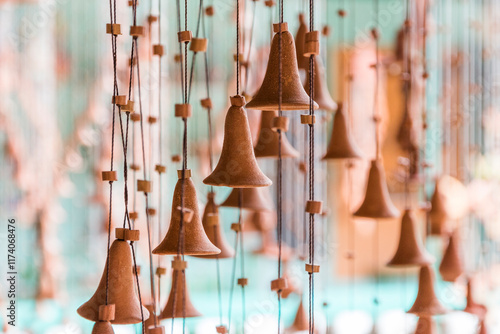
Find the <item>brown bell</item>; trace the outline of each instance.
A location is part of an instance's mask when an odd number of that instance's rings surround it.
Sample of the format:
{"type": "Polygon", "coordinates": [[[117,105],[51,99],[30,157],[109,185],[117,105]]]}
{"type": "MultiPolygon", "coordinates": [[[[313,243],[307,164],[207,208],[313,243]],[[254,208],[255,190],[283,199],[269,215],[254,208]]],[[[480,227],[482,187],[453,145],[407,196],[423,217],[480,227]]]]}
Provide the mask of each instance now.
{"type": "Polygon", "coordinates": [[[439,267],[439,271],[441,275],[443,281],[452,282],[456,281],[456,279],[462,275],[464,271],[460,255],[458,240],[457,241],[458,236],[456,233],[452,233],[449,238],[449,242],[443,256],[441,263],[439,267]]]}
{"type": "MultiPolygon", "coordinates": [[[[326,111],[332,112],[337,109],[337,105],[332,98],[328,90],[328,88],[326,76],[325,69],[322,62],[321,57],[314,56],[314,95],[313,100],[319,105],[319,109],[326,111]]],[[[304,86],[305,91],[308,92],[310,91],[309,85],[310,83],[310,78],[309,72],[307,72],[306,79],[304,86]]]]}
{"type": "Polygon", "coordinates": [[[399,212],[392,202],[387,187],[385,173],[381,161],[377,159],[378,160],[372,160],[367,183],[365,198],[362,204],[353,216],[371,218],[393,218],[398,216],[399,212]]]}
{"type": "Polygon", "coordinates": [[[232,207],[239,208],[239,195],[241,190],[242,194],[241,199],[241,208],[256,211],[274,211],[274,203],[272,199],[268,188],[234,188],[226,199],[221,205],[223,207],[232,207]]]}
{"type": "Polygon", "coordinates": [[[199,257],[206,258],[232,258],[234,255],[234,250],[228,243],[219,222],[219,209],[214,200],[216,194],[210,191],[207,196],[208,201],[205,208],[202,220],[205,232],[209,239],[215,246],[221,250],[221,253],[216,255],[201,256],[199,257]]]}
{"type": "Polygon", "coordinates": [[[436,180],[434,192],[431,199],[431,208],[429,212],[430,230],[430,235],[447,235],[449,232],[449,218],[445,206],[443,196],[439,188],[439,180],[436,180]]]}
{"type": "Polygon", "coordinates": [[[236,188],[243,188],[264,187],[272,184],[271,180],[262,173],[256,161],[246,112],[244,108],[245,100],[243,96],[235,96],[230,98],[232,106],[228,110],[225,121],[223,146],[219,162],[214,170],[203,182],[206,184],[216,186],[224,186],[236,188]]]}
{"type": "Polygon", "coordinates": [[[438,299],[435,294],[434,287],[434,274],[432,269],[430,265],[425,265],[420,268],[418,293],[415,301],[408,313],[412,313],[418,316],[431,316],[436,315],[443,314],[447,312],[446,308],[442,305],[438,299]]]}
{"type": "MultiPolygon", "coordinates": [[[[206,255],[219,254],[220,250],[212,244],[206,234],[201,220],[199,215],[198,202],[195,187],[190,177],[186,176],[184,183],[184,209],[192,212],[191,222],[184,221],[183,226],[183,245],[181,245],[181,253],[188,255],[206,255]]],[[[174,255],[178,253],[179,237],[179,232],[181,219],[180,210],[181,202],[182,180],[179,172],[179,179],[175,187],[173,196],[170,226],[165,237],[161,243],[153,250],[153,254],[166,255],[174,255]]]]}
{"type": "MultiPolygon", "coordinates": [[[[279,157],[279,134],[271,129],[272,120],[279,115],[277,111],[262,111],[262,115],[258,140],[254,148],[255,156],[258,158],[270,157],[277,158],[279,157]]],[[[288,141],[285,133],[282,133],[281,150],[281,155],[283,158],[292,157],[298,157],[299,153],[288,141]]]]}
{"type": "Polygon", "coordinates": [[[277,220],[276,211],[256,211],[251,213],[249,217],[245,221],[243,225],[243,232],[265,232],[274,229],[276,226],[277,220]]]}
{"type": "Polygon", "coordinates": [[[486,306],[478,303],[474,300],[474,298],[472,290],[472,279],[470,279],[467,283],[467,303],[464,312],[472,314],[477,316],[479,320],[483,320],[486,316],[487,310],[486,306]]]}
{"type": "Polygon", "coordinates": [[[401,230],[398,248],[393,258],[388,262],[387,266],[420,266],[430,264],[434,262],[434,258],[428,253],[423,245],[419,235],[418,228],[415,216],[412,211],[407,209],[404,213],[401,223],[401,230]]]}
{"type": "MultiPolygon", "coordinates": [[[[160,319],[181,318],[197,317],[202,315],[191,303],[186,284],[185,269],[174,268],[172,275],[172,286],[167,303],[160,315],[160,319]],[[175,301],[175,307],[173,306],[175,301]]],[[[180,257],[176,257],[173,262],[173,264],[177,261],[185,263],[184,261],[180,261],[180,257]]]]}
{"type": "Polygon", "coordinates": [[[344,115],[342,104],[340,102],[334,117],[332,132],[326,154],[323,158],[323,160],[338,159],[361,158],[363,154],[348,131],[348,127],[346,119],[344,115]]]}
{"type": "Polygon", "coordinates": [[[309,326],[309,322],[308,315],[303,305],[303,301],[301,297],[300,303],[295,316],[293,324],[287,329],[293,332],[304,331],[308,330],[309,326]]]}
{"type": "MultiPolygon", "coordinates": [[[[137,288],[136,284],[136,280],[133,274],[133,262],[129,242],[117,239],[112,244],[109,250],[109,264],[106,261],[106,266],[97,289],[93,296],[88,301],[78,308],[77,312],[82,317],[95,322],[99,321],[99,306],[106,304],[106,279],[108,270],[107,267],[109,265],[108,295],[108,304],[115,304],[115,316],[111,323],[116,324],[134,324],[142,322],[141,311],[141,306],[136,292],[137,288]]],[[[144,307],[142,307],[142,313],[145,319],[149,319],[149,311],[144,307]]]]}
{"type": "Polygon", "coordinates": [[[98,321],[93,326],[91,334],[114,334],[114,331],[110,322],[108,321],[98,321]]]}
{"type": "Polygon", "coordinates": [[[308,32],[308,28],[305,22],[304,14],[300,13],[299,16],[299,28],[295,36],[296,48],[296,53],[297,63],[299,70],[309,71],[309,58],[304,56],[305,47],[306,33],[308,32]]]}
{"type": "MultiPolygon", "coordinates": [[[[294,39],[290,32],[285,28],[286,24],[282,24],[282,93],[281,110],[305,110],[309,109],[310,98],[302,86],[298,69],[294,39]]],[[[258,92],[246,106],[248,109],[269,110],[279,110],[279,33],[276,33],[273,38],[266,73],[262,84],[258,92]]],[[[317,110],[318,106],[314,101],[314,108],[317,110]]]]}
{"type": "Polygon", "coordinates": [[[421,316],[418,320],[416,327],[415,334],[437,334],[437,329],[436,324],[433,318],[429,316],[421,316]]]}

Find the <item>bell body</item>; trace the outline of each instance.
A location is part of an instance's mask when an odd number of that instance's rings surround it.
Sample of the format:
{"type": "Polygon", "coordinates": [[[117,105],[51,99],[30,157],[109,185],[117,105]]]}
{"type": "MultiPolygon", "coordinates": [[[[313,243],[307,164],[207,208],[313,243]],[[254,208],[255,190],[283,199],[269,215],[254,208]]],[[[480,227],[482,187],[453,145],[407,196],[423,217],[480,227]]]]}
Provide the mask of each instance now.
{"type": "Polygon", "coordinates": [[[377,160],[372,160],[368,178],[366,192],[364,200],[361,206],[353,215],[358,217],[375,218],[373,219],[381,218],[394,218],[398,216],[399,212],[392,202],[387,187],[385,173],[381,161],[377,160]]]}
{"type": "Polygon", "coordinates": [[[181,270],[176,270],[174,269],[172,273],[172,285],[170,293],[168,298],[167,303],[160,315],[160,319],[181,318],[197,317],[203,315],[199,312],[198,312],[191,302],[190,299],[186,284],[185,271],[181,270]]]}
{"type": "MultiPolygon", "coordinates": [[[[325,69],[320,56],[314,56],[314,86],[313,91],[314,95],[313,97],[314,101],[319,105],[319,109],[326,111],[333,112],[337,109],[337,105],[331,96],[328,90],[327,81],[325,69]]],[[[308,71],[306,75],[306,80],[304,86],[305,91],[309,94],[310,90],[310,76],[308,71]]]]}
{"type": "Polygon", "coordinates": [[[243,188],[264,187],[272,184],[271,180],[260,170],[255,157],[249,125],[245,109],[243,108],[244,102],[244,97],[239,97],[243,100],[233,100],[237,97],[231,97],[232,105],[228,110],[225,121],[223,146],[220,158],[216,167],[212,173],[202,181],[206,184],[216,186],[224,186],[236,188],[243,188]]]}
{"type": "Polygon", "coordinates": [[[272,199],[268,188],[234,188],[226,199],[221,205],[223,207],[233,207],[238,208],[240,199],[240,190],[241,192],[241,208],[256,211],[274,211],[274,203],[272,199]]]}
{"type": "Polygon", "coordinates": [[[293,324],[288,329],[293,332],[304,331],[308,330],[309,326],[309,322],[308,315],[303,305],[302,297],[295,316],[293,324]]]}
{"type": "MultiPolygon", "coordinates": [[[[301,82],[297,64],[295,44],[293,37],[289,31],[285,30],[281,32],[282,40],[282,93],[281,110],[308,110],[310,101],[308,94],[304,89],[301,82]]],[[[269,110],[279,110],[279,33],[276,33],[273,38],[266,73],[262,84],[258,92],[246,106],[248,109],[269,110]]],[[[314,102],[314,108],[317,109],[318,105],[314,102]]]]}
{"type": "MultiPolygon", "coordinates": [[[[279,134],[271,129],[272,120],[279,115],[277,111],[262,111],[262,115],[258,140],[254,148],[255,156],[258,158],[279,158],[279,134]]],[[[284,132],[282,132],[281,147],[281,154],[282,158],[297,157],[299,156],[299,152],[290,144],[284,132]]]]}
{"type": "Polygon", "coordinates": [[[91,334],[114,334],[114,331],[110,322],[108,321],[99,321],[94,324],[91,334]]]}
{"type": "Polygon", "coordinates": [[[420,317],[428,317],[443,314],[447,312],[447,309],[441,304],[436,295],[434,289],[434,275],[432,269],[429,265],[421,266],[419,277],[419,286],[417,296],[415,301],[408,313],[413,313],[420,317]]]}
{"type": "Polygon", "coordinates": [[[339,105],[334,117],[332,132],[326,154],[323,158],[323,160],[340,159],[361,158],[363,155],[361,151],[351,136],[348,131],[348,127],[346,119],[344,114],[342,105],[339,105]]]}
{"type": "MultiPolygon", "coordinates": [[[[115,304],[115,319],[110,323],[117,324],[134,324],[142,322],[141,311],[141,306],[136,291],[137,290],[135,277],[133,273],[133,262],[129,243],[123,240],[116,239],[112,244],[109,251],[109,263],[107,262],[100,282],[96,291],[89,301],[80,306],[77,311],[79,315],[87,319],[95,322],[99,322],[99,306],[106,304],[106,286],[108,267],[109,265],[108,296],[108,304],[115,304]]],[[[142,311],[145,320],[149,318],[149,311],[143,306],[142,311]]],[[[99,325],[99,326],[105,327],[105,325],[99,325]]]]}
{"type": "Polygon", "coordinates": [[[418,320],[415,332],[415,334],[437,334],[437,329],[436,324],[433,318],[429,316],[420,316],[418,320]]]}
{"type": "MultiPolygon", "coordinates": [[[[186,178],[184,184],[184,208],[192,211],[193,215],[190,222],[183,222],[183,231],[182,244],[180,245],[181,253],[187,255],[211,255],[220,253],[220,249],[213,245],[206,234],[199,214],[198,201],[194,184],[190,178],[186,178]]],[[[153,250],[153,254],[166,255],[176,255],[179,250],[179,235],[181,219],[179,207],[181,207],[182,179],[179,179],[175,187],[173,196],[170,225],[166,235],[162,242],[153,250]]]]}
{"type": "Polygon", "coordinates": [[[405,210],[401,223],[401,228],[399,244],[396,252],[393,258],[388,262],[387,266],[418,266],[427,265],[433,263],[434,259],[426,250],[421,240],[418,230],[417,222],[414,213],[410,210],[405,210]]]}
{"type": "Polygon", "coordinates": [[[463,274],[464,270],[460,254],[458,240],[458,234],[454,233],[449,236],[449,242],[443,256],[441,263],[439,267],[439,271],[443,280],[449,282],[454,282],[459,277],[463,274]]]}

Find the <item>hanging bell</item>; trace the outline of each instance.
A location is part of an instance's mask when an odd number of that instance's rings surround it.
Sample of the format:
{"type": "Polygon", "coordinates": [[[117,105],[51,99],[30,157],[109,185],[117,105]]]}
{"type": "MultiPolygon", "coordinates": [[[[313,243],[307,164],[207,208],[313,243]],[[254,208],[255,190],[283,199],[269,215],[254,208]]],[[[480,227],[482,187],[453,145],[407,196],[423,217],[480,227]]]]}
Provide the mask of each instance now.
{"type": "Polygon", "coordinates": [[[238,208],[240,200],[240,190],[241,192],[241,208],[256,211],[274,211],[274,202],[272,201],[270,192],[268,187],[264,188],[234,188],[224,202],[219,206],[226,207],[231,207],[238,208]]]}
{"type": "Polygon", "coordinates": [[[181,260],[182,257],[176,256],[172,262],[172,266],[173,270],[172,275],[172,286],[167,303],[160,315],[160,319],[181,318],[197,317],[202,315],[191,303],[186,284],[185,271],[187,264],[186,262],[181,260]]]}
{"type": "Polygon", "coordinates": [[[342,103],[339,103],[338,108],[335,114],[333,124],[332,132],[326,154],[323,158],[323,160],[338,159],[361,158],[363,154],[348,131],[348,125],[343,111],[343,107],[342,103]]]}
{"type": "Polygon", "coordinates": [[[112,244],[109,250],[109,262],[107,261],[101,280],[95,293],[88,301],[78,308],[77,312],[82,317],[95,322],[99,321],[99,306],[106,304],[106,283],[108,283],[108,304],[115,304],[115,311],[114,320],[109,321],[114,324],[134,324],[142,322],[142,314],[145,320],[149,318],[149,312],[145,307],[141,307],[136,291],[137,290],[136,281],[133,272],[133,262],[129,243],[124,240],[124,229],[117,229],[117,238],[112,244]],[[109,271],[109,280],[106,278],[109,271]]]}
{"type": "Polygon", "coordinates": [[[420,268],[419,281],[419,286],[417,296],[415,301],[408,313],[412,313],[418,316],[431,316],[436,315],[443,314],[447,312],[446,308],[442,305],[438,299],[435,294],[434,287],[434,274],[432,269],[430,265],[425,265],[420,268]]]}
{"type": "Polygon", "coordinates": [[[449,234],[449,219],[445,205],[443,195],[440,190],[439,184],[441,183],[436,179],[434,192],[431,199],[431,208],[429,212],[430,230],[430,235],[434,235],[441,236],[449,234]]]}
{"type": "MultiPolygon", "coordinates": [[[[315,102],[319,105],[319,109],[326,111],[332,112],[337,109],[337,104],[335,103],[328,90],[327,80],[326,77],[325,69],[322,62],[321,57],[313,56],[315,61],[314,62],[314,94],[313,98],[315,102]]],[[[309,72],[307,72],[306,79],[304,86],[305,91],[308,92],[310,91],[309,84],[310,86],[310,77],[309,72]]]]}
{"type": "MultiPolygon", "coordinates": [[[[206,234],[201,220],[199,214],[198,201],[195,187],[190,177],[191,171],[186,169],[184,183],[184,210],[183,235],[181,239],[183,243],[180,247],[180,253],[187,255],[208,255],[219,254],[220,250],[212,244],[206,234]]],[[[179,248],[179,232],[181,221],[181,211],[182,175],[182,171],[178,171],[179,179],[175,187],[172,204],[172,209],[170,225],[166,235],[162,242],[153,250],[153,254],[166,255],[174,255],[178,254],[179,248]]]]}
{"type": "Polygon", "coordinates": [[[303,305],[303,301],[301,297],[300,303],[295,316],[293,324],[288,328],[289,331],[294,332],[304,331],[308,330],[309,326],[308,314],[307,313],[303,305]]]}
{"type": "MultiPolygon", "coordinates": [[[[279,136],[278,132],[272,130],[271,127],[273,119],[278,116],[278,111],[262,111],[262,115],[258,140],[254,148],[255,157],[260,158],[268,157],[277,158],[279,157],[279,136]]],[[[281,155],[283,158],[294,157],[298,157],[299,153],[289,142],[284,132],[282,132],[281,147],[281,155]]]]}
{"type": "Polygon", "coordinates": [[[214,200],[215,198],[215,193],[209,192],[207,196],[208,201],[207,202],[202,219],[204,229],[206,234],[209,239],[215,246],[221,250],[220,254],[204,256],[198,256],[204,258],[232,258],[234,255],[234,251],[227,241],[224,234],[219,222],[219,209],[214,200]]]}
{"type": "Polygon", "coordinates": [[[303,71],[307,72],[309,69],[309,58],[304,56],[305,49],[306,33],[308,32],[308,28],[305,22],[304,15],[303,13],[300,13],[298,17],[299,17],[299,28],[297,31],[295,39],[296,49],[296,53],[297,63],[299,71],[303,71]]]}
{"type": "Polygon", "coordinates": [[[467,303],[464,312],[472,314],[477,316],[480,321],[484,319],[486,315],[487,311],[487,310],[486,306],[478,303],[474,300],[474,298],[472,290],[472,284],[473,280],[469,279],[467,283],[467,303]]]}
{"type": "Polygon", "coordinates": [[[368,178],[366,192],[364,200],[362,204],[353,216],[371,218],[393,218],[398,216],[399,212],[392,202],[387,187],[385,173],[381,161],[377,159],[378,160],[372,160],[368,178]]]}
{"type": "Polygon", "coordinates": [[[439,271],[441,275],[443,281],[450,282],[455,282],[457,278],[461,276],[464,271],[460,255],[458,240],[457,241],[458,236],[456,233],[452,233],[449,238],[449,242],[443,256],[441,263],[439,267],[439,271]]]}
{"type": "Polygon", "coordinates": [[[437,329],[436,324],[433,318],[429,316],[420,316],[418,320],[416,327],[415,334],[437,334],[437,329]]]}
{"type": "MultiPolygon", "coordinates": [[[[281,24],[282,30],[282,79],[281,110],[308,110],[310,101],[309,97],[302,85],[298,69],[295,45],[293,37],[288,30],[286,23],[281,24]]],[[[279,51],[279,24],[274,24],[274,30],[275,34],[272,42],[267,69],[263,82],[258,92],[246,106],[248,109],[269,110],[279,110],[279,60],[280,56],[279,51]]],[[[314,101],[314,108],[317,109],[318,105],[314,101]]]]}
{"type": "Polygon", "coordinates": [[[110,322],[108,321],[98,321],[93,326],[91,334],[114,334],[114,331],[110,322]]]}
{"type": "Polygon", "coordinates": [[[416,219],[414,213],[410,210],[406,209],[401,222],[401,230],[398,248],[393,258],[388,262],[387,266],[418,266],[427,265],[433,263],[434,259],[426,250],[420,238],[416,219]]]}
{"type": "Polygon", "coordinates": [[[272,184],[271,180],[263,174],[259,167],[255,158],[247,116],[244,107],[246,99],[242,96],[234,96],[230,98],[232,104],[227,113],[225,123],[223,145],[221,155],[218,163],[215,169],[203,182],[206,184],[216,186],[224,186],[236,188],[243,188],[264,187],[272,184]]]}
{"type": "Polygon", "coordinates": [[[243,232],[266,232],[271,230],[276,227],[276,221],[277,217],[275,211],[253,211],[243,225],[243,232]]]}

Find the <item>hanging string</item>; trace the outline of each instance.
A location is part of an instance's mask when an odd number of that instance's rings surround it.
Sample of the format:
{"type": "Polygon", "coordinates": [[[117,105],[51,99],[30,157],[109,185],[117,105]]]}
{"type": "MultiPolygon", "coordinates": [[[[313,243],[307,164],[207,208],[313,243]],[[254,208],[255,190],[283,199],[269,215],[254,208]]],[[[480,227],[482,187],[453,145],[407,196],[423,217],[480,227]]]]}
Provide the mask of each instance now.
{"type": "Polygon", "coordinates": [[[236,95],[239,95],[240,91],[240,0],[236,0],[236,12],[237,17],[236,30],[236,80],[236,95]]]}
{"type": "MultiPolygon", "coordinates": [[[[187,100],[189,104],[191,94],[193,77],[196,60],[197,51],[194,51],[192,56],[189,81],[188,97],[187,100]]],[[[199,4],[199,8],[197,21],[197,25],[195,35],[197,38],[199,35],[200,27],[203,14],[203,0],[200,0],[199,4]]]]}
{"type": "MultiPolygon", "coordinates": [[[[406,37],[403,55],[404,63],[403,75],[404,97],[404,107],[406,110],[407,117],[412,118],[412,112],[411,108],[412,104],[411,92],[412,82],[412,71],[411,66],[412,50],[411,45],[413,36],[412,29],[413,22],[412,21],[411,10],[412,4],[411,0],[406,0],[406,17],[404,25],[404,31],[403,35],[406,37]]],[[[412,156],[411,143],[408,143],[407,151],[408,155],[407,165],[403,163],[405,169],[404,192],[405,209],[410,209],[409,186],[410,176],[410,172],[412,161],[412,156]]],[[[411,134],[412,129],[410,127],[408,136],[410,136],[409,140],[411,141],[411,134]]],[[[414,123],[410,121],[410,125],[414,123]]]]}

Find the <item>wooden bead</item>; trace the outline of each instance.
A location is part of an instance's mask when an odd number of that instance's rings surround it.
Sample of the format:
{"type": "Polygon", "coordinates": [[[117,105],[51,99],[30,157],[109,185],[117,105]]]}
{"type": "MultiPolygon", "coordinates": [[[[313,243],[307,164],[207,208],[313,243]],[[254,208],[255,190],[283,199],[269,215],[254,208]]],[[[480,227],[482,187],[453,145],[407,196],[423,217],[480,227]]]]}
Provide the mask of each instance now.
{"type": "Polygon", "coordinates": [[[121,106],[121,111],[130,112],[134,112],[134,101],[129,100],[126,105],[121,106]]]}
{"type": "Polygon", "coordinates": [[[140,230],[137,230],[125,229],[123,233],[123,240],[130,241],[139,241],[140,239],[140,230]]]}
{"type": "Polygon", "coordinates": [[[265,3],[265,6],[269,7],[273,7],[275,5],[275,1],[273,0],[267,0],[263,3],[265,3]]]}
{"type": "Polygon", "coordinates": [[[171,159],[173,163],[174,162],[180,162],[182,160],[181,156],[177,154],[178,155],[172,155],[171,159]]]}
{"type": "MultiPolygon", "coordinates": [[[[184,172],[184,178],[191,178],[192,174],[191,173],[191,169],[185,169],[184,172]]],[[[178,179],[182,179],[183,175],[183,170],[181,169],[182,170],[177,170],[178,178],[178,179]]]]}
{"type": "Polygon", "coordinates": [[[104,171],[100,174],[102,174],[102,179],[103,181],[107,181],[111,182],[116,181],[118,180],[117,173],[116,171],[104,171]]]}
{"type": "Polygon", "coordinates": [[[271,281],[271,290],[274,291],[281,291],[287,288],[288,286],[286,278],[282,278],[284,277],[271,281]]]}
{"type": "Polygon", "coordinates": [[[139,219],[138,218],[138,212],[129,212],[129,218],[133,220],[139,219]]]}
{"type": "Polygon", "coordinates": [[[302,162],[300,162],[299,165],[299,171],[303,172],[301,173],[306,173],[307,169],[307,167],[306,163],[302,162]]]}
{"type": "Polygon", "coordinates": [[[164,46],[160,44],[156,44],[154,45],[153,46],[153,55],[155,55],[160,56],[160,57],[164,55],[164,46]]]}
{"type": "Polygon", "coordinates": [[[156,274],[157,276],[161,276],[166,274],[166,268],[164,267],[157,267],[156,270],[156,274]]]}
{"type": "Polygon", "coordinates": [[[216,328],[216,332],[219,334],[227,334],[228,332],[226,327],[222,325],[221,326],[217,326],[216,328]]]}
{"type": "Polygon", "coordinates": [[[307,124],[311,125],[315,123],[315,115],[303,114],[301,116],[301,124],[307,124]]]}
{"type": "Polygon", "coordinates": [[[129,0],[128,2],[128,6],[131,7],[135,6],[134,5],[134,1],[136,1],[136,7],[139,3],[139,2],[135,0],[129,0]]]}
{"type": "Polygon", "coordinates": [[[305,271],[309,273],[319,273],[320,269],[320,266],[318,265],[309,264],[305,264],[305,271]]]}
{"type": "Polygon", "coordinates": [[[137,122],[141,120],[141,116],[138,112],[137,114],[135,113],[134,113],[130,115],[130,117],[133,122],[137,122]]]}
{"type": "Polygon", "coordinates": [[[151,181],[143,180],[137,180],[137,191],[141,192],[148,193],[152,191],[152,183],[151,181]]]}
{"type": "Polygon", "coordinates": [[[190,104],[175,104],[175,117],[187,118],[191,117],[192,113],[192,108],[190,104]]]}
{"type": "Polygon", "coordinates": [[[148,18],[148,23],[151,23],[149,24],[156,22],[157,22],[158,18],[158,17],[153,15],[149,15],[148,18]]]}
{"type": "Polygon", "coordinates": [[[133,57],[135,58],[129,58],[129,66],[133,66],[137,65],[137,58],[133,57]]]}
{"type": "Polygon", "coordinates": [[[172,269],[177,270],[185,270],[187,267],[187,262],[182,260],[183,259],[179,256],[175,256],[174,260],[170,263],[172,263],[172,269]]]}
{"type": "Polygon", "coordinates": [[[155,171],[159,173],[160,174],[165,173],[166,171],[166,166],[157,164],[156,166],[155,164],[155,171]]]}
{"type": "Polygon", "coordinates": [[[182,56],[179,54],[175,54],[174,57],[174,61],[177,63],[181,62],[182,56]]]}
{"type": "Polygon", "coordinates": [[[117,96],[113,96],[112,99],[112,103],[118,105],[126,105],[127,101],[127,96],[125,95],[119,95],[117,96]]]}
{"type": "Polygon", "coordinates": [[[319,31],[310,31],[312,32],[307,32],[305,37],[305,41],[307,42],[312,41],[319,41],[319,37],[320,37],[319,31]]]}
{"type": "Polygon", "coordinates": [[[210,98],[204,98],[206,99],[201,99],[201,106],[204,108],[208,109],[212,109],[213,105],[212,106],[212,102],[210,98]]]}
{"type": "Polygon", "coordinates": [[[321,214],[322,212],[322,201],[312,201],[310,200],[306,202],[306,206],[305,210],[307,213],[314,214],[321,214]]]}
{"type": "Polygon", "coordinates": [[[132,271],[133,275],[135,275],[139,276],[141,273],[141,266],[139,265],[135,266],[132,266],[132,271]]]}
{"type": "Polygon", "coordinates": [[[340,17],[345,17],[347,14],[345,10],[341,9],[340,8],[337,12],[340,17]]]}
{"type": "Polygon", "coordinates": [[[279,33],[280,29],[280,24],[281,26],[281,31],[283,32],[288,31],[288,23],[284,22],[282,23],[277,23],[273,24],[273,29],[274,33],[279,33]]]}
{"type": "Polygon", "coordinates": [[[209,213],[207,216],[207,225],[213,227],[219,225],[219,215],[217,214],[209,213]]]}
{"type": "Polygon", "coordinates": [[[246,102],[245,98],[242,96],[240,95],[230,96],[230,101],[232,106],[241,107],[245,106],[246,102]]]}
{"type": "Polygon", "coordinates": [[[193,210],[186,208],[182,209],[179,205],[176,209],[177,209],[180,218],[180,216],[181,210],[183,213],[183,222],[185,223],[189,223],[191,222],[194,215],[194,214],[193,210]]]}
{"type": "Polygon", "coordinates": [[[99,308],[99,321],[113,321],[115,318],[115,304],[109,304],[107,305],[100,305],[99,308]]]}
{"type": "Polygon", "coordinates": [[[329,36],[331,31],[331,29],[328,25],[324,25],[322,29],[322,35],[325,36],[329,36]]]}
{"type": "Polygon", "coordinates": [[[231,225],[231,230],[232,230],[236,232],[240,232],[242,229],[242,227],[240,223],[234,223],[232,224],[231,225]]]}
{"type": "Polygon", "coordinates": [[[117,35],[121,35],[121,25],[119,24],[106,24],[106,33],[109,34],[117,35]]]}
{"type": "Polygon", "coordinates": [[[164,326],[160,326],[156,327],[151,326],[147,331],[148,334],[165,334],[165,331],[164,326]]]}
{"type": "Polygon", "coordinates": [[[282,130],[280,131],[282,132],[286,132],[288,131],[289,123],[289,118],[284,116],[279,116],[272,119],[271,129],[274,131],[282,130]]]}
{"type": "MultiPolygon", "coordinates": [[[[134,171],[139,171],[141,169],[140,166],[141,165],[135,164],[130,164],[129,168],[134,171]]],[[[136,114],[131,114],[134,115],[136,114]]]]}
{"type": "Polygon", "coordinates": [[[306,57],[310,57],[312,55],[319,55],[320,50],[319,45],[319,41],[306,41],[304,47],[304,51],[303,55],[306,57]]]}
{"type": "Polygon", "coordinates": [[[139,37],[144,35],[144,27],[142,26],[130,26],[130,35],[135,37],[139,37]]]}
{"type": "Polygon", "coordinates": [[[248,285],[248,278],[238,278],[237,283],[239,285],[243,287],[248,285]]]}
{"type": "Polygon", "coordinates": [[[373,39],[375,40],[379,39],[380,35],[380,34],[377,28],[372,28],[370,32],[373,39]]]}
{"type": "Polygon", "coordinates": [[[183,43],[183,42],[186,43],[190,42],[192,38],[192,32],[190,31],[180,31],[182,32],[178,32],[178,42],[183,43]]]}
{"type": "Polygon", "coordinates": [[[115,238],[120,240],[124,240],[124,234],[125,228],[115,228],[115,238]]]}
{"type": "Polygon", "coordinates": [[[147,211],[148,215],[151,216],[155,216],[157,211],[156,210],[155,208],[148,208],[147,211]]]}
{"type": "Polygon", "coordinates": [[[190,51],[197,52],[206,52],[207,50],[208,43],[208,39],[204,38],[192,38],[190,46],[190,51]]]}
{"type": "Polygon", "coordinates": [[[157,122],[157,118],[153,116],[149,116],[148,119],[148,123],[151,124],[155,124],[157,122]]]}
{"type": "Polygon", "coordinates": [[[245,61],[245,59],[244,54],[240,53],[239,56],[239,58],[237,54],[235,54],[233,55],[233,59],[235,62],[239,60],[240,63],[244,63],[245,61]]]}
{"type": "Polygon", "coordinates": [[[213,16],[214,14],[214,10],[213,6],[207,6],[205,9],[205,14],[208,16],[213,16]]]}

